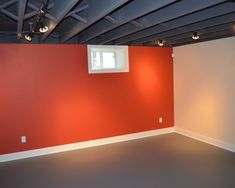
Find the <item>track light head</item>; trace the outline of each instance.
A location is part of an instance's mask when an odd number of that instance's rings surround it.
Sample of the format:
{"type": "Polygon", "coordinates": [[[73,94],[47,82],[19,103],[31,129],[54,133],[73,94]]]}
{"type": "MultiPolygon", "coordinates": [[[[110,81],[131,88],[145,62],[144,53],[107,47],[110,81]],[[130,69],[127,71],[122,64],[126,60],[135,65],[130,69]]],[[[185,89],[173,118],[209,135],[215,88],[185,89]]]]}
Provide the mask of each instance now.
{"type": "Polygon", "coordinates": [[[45,10],[43,9],[41,9],[40,12],[40,14],[46,14],[45,10]]]}
{"type": "Polygon", "coordinates": [[[25,35],[25,39],[30,42],[32,41],[32,34],[30,33],[25,35]]]}
{"type": "Polygon", "coordinates": [[[39,28],[39,32],[42,33],[44,33],[48,31],[48,27],[46,26],[40,26],[39,28]]]}
{"type": "Polygon", "coordinates": [[[200,38],[200,37],[197,32],[194,32],[192,36],[192,39],[197,40],[200,38]]]}
{"type": "Polygon", "coordinates": [[[162,40],[158,40],[157,43],[159,46],[163,46],[164,45],[164,41],[162,40]]]}
{"type": "Polygon", "coordinates": [[[152,41],[152,43],[153,45],[164,46],[165,41],[160,39],[158,40],[156,40],[152,41]]]}

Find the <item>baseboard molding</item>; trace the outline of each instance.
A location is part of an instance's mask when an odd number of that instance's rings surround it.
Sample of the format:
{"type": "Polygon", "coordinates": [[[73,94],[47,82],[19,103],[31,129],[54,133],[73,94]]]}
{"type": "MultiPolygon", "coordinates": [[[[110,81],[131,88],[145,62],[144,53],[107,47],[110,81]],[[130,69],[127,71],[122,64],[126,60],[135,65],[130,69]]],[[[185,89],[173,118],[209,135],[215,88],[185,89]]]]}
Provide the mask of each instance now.
{"type": "Polygon", "coordinates": [[[7,154],[0,155],[0,162],[4,162],[22,159],[40,156],[52,154],[62,152],[80,149],[109,144],[127,141],[149,137],[164,134],[173,133],[174,131],[174,127],[170,127],[172,128],[167,128],[142,132],[138,133],[130,134],[119,136],[106,138],[89,141],[82,142],[57,146],[50,147],[32,150],[7,154]]]}
{"type": "Polygon", "coordinates": [[[235,146],[231,144],[226,143],[220,140],[215,139],[196,133],[184,129],[173,127],[169,128],[167,128],[136,133],[119,136],[112,137],[94,140],[70,144],[63,145],[44,148],[26,151],[6,154],[0,155],[0,162],[5,162],[22,159],[41,156],[46,155],[58,153],[68,151],[87,148],[97,146],[121,142],[134,140],[137,139],[171,133],[177,133],[200,141],[220,148],[234,152],[235,152],[235,146]]]}
{"type": "Polygon", "coordinates": [[[186,130],[181,128],[176,128],[175,126],[175,133],[176,133],[192,138],[200,141],[217,147],[234,152],[235,152],[235,145],[234,145],[227,143],[223,142],[223,141],[211,138],[197,133],[186,130]]]}

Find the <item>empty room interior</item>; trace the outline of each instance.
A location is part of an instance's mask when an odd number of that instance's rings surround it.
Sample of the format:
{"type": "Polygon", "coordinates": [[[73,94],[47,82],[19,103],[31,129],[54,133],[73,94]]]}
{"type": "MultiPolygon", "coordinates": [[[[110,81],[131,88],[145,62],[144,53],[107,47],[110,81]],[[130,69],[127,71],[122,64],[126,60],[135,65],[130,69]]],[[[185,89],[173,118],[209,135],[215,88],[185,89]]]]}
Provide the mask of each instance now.
{"type": "Polygon", "coordinates": [[[235,0],[227,0],[96,0],[0,0],[0,188],[235,188],[235,36],[235,0]]]}

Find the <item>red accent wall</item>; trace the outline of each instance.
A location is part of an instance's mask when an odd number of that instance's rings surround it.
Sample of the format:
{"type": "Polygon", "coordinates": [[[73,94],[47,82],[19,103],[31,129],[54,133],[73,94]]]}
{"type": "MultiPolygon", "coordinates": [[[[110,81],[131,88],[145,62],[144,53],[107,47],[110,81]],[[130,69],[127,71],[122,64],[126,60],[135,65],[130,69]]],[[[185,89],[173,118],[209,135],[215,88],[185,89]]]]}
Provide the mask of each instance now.
{"type": "Polygon", "coordinates": [[[130,73],[96,74],[88,74],[87,55],[87,46],[83,45],[9,45],[4,44],[0,46],[0,154],[15,152],[71,143],[121,135],[168,127],[172,127],[174,123],[173,116],[173,77],[172,48],[129,47],[130,73]],[[22,144],[19,138],[23,135],[27,135],[27,143],[22,144]],[[158,116],[163,116],[163,124],[158,123],[158,116]]]}

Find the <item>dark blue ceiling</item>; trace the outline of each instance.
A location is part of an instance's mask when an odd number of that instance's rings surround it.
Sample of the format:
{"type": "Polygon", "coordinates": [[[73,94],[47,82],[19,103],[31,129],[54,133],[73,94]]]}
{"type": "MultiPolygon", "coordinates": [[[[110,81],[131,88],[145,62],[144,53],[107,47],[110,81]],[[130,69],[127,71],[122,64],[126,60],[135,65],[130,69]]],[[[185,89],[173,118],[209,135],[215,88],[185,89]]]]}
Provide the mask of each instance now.
{"type": "Polygon", "coordinates": [[[162,40],[165,46],[178,46],[221,38],[230,37],[235,35],[235,0],[228,1],[220,0],[48,0],[0,0],[0,43],[29,43],[25,39],[25,35],[32,31],[29,24],[39,23],[48,26],[48,32],[41,33],[33,29],[33,39],[31,43],[63,43],[113,45],[131,45],[158,46],[156,41],[162,40]],[[39,11],[41,10],[43,3],[47,5],[46,13],[39,18],[39,11]],[[199,36],[199,40],[192,40],[192,34],[196,32],[199,36]]]}

